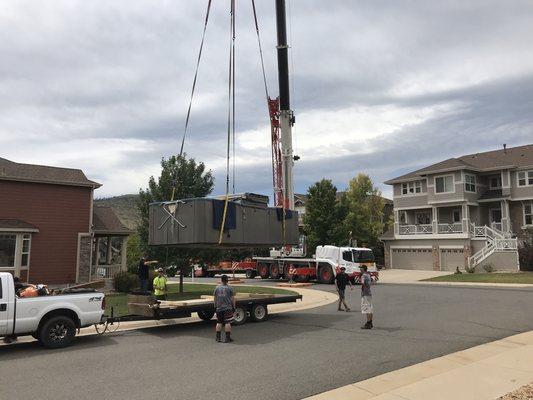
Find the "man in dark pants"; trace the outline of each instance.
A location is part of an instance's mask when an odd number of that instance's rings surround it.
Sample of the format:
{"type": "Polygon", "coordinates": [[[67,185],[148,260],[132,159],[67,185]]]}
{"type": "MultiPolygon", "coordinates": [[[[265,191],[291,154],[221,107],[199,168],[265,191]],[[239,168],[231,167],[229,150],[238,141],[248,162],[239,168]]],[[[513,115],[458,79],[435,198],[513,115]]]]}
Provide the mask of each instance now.
{"type": "Polygon", "coordinates": [[[217,286],[214,292],[214,305],[217,319],[216,330],[216,341],[221,343],[221,335],[222,327],[224,324],[225,336],[225,343],[232,342],[231,335],[231,322],[235,308],[236,303],[235,296],[235,292],[233,288],[227,284],[228,282],[228,275],[222,275],[221,280],[221,284],[217,286]]]}
{"type": "Polygon", "coordinates": [[[143,291],[148,291],[149,271],[149,266],[158,262],[154,260],[153,261],[149,261],[148,262],[146,254],[140,259],[139,264],[138,271],[138,275],[140,282],[140,290],[143,291]]]}
{"type": "Polygon", "coordinates": [[[342,306],[343,304],[346,312],[350,311],[350,309],[346,303],[345,298],[345,289],[348,283],[350,285],[350,289],[352,289],[352,285],[350,281],[349,277],[345,272],[345,267],[341,267],[339,272],[335,278],[335,282],[337,289],[339,297],[338,307],[338,311],[343,311],[342,306]]]}

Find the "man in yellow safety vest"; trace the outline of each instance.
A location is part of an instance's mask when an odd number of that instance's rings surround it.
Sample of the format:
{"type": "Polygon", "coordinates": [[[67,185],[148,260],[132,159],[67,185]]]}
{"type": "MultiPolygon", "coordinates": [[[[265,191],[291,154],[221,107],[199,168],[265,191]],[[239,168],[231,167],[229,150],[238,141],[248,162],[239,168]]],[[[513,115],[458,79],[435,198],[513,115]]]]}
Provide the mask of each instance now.
{"type": "Polygon", "coordinates": [[[159,268],[157,271],[158,275],[154,278],[153,283],[154,293],[157,300],[166,300],[167,286],[167,279],[165,275],[164,276],[164,272],[163,268],[159,268]]]}

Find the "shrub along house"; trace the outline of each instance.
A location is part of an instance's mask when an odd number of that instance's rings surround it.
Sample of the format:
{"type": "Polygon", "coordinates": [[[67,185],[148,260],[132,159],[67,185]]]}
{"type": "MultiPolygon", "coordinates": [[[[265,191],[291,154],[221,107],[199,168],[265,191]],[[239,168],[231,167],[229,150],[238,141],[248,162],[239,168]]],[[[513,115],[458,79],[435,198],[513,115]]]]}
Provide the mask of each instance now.
{"type": "Polygon", "coordinates": [[[463,269],[467,266],[474,267],[479,271],[487,264],[499,270],[518,270],[517,242],[524,236],[524,229],[533,225],[533,145],[508,148],[504,145],[503,149],[452,158],[390,180],[385,183],[393,186],[394,216],[394,229],[383,235],[382,239],[385,244],[386,265],[390,268],[448,270],[463,269]]]}
{"type": "Polygon", "coordinates": [[[118,262],[125,269],[125,252],[124,239],[129,233],[125,227],[119,225],[118,219],[110,217],[109,211],[93,210],[93,191],[102,185],[88,179],[81,170],[19,163],[0,158],[0,272],[8,271],[25,281],[50,284],[70,284],[78,282],[86,282],[100,275],[108,276],[106,268],[118,268],[109,266],[118,262]],[[102,256],[97,257],[98,272],[92,269],[96,247],[102,256]],[[103,236],[108,246],[97,246],[103,236]],[[112,237],[120,237],[120,247],[111,246],[119,242],[112,237]]]}

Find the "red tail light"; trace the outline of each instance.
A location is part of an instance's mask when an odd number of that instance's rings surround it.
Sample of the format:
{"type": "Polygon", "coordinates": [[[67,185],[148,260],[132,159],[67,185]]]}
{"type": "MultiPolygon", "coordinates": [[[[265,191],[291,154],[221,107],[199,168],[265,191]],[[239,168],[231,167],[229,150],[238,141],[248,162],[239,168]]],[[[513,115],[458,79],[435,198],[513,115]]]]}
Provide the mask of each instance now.
{"type": "Polygon", "coordinates": [[[106,306],[106,301],[105,294],[102,300],[101,307],[102,310],[105,310],[106,306]]]}

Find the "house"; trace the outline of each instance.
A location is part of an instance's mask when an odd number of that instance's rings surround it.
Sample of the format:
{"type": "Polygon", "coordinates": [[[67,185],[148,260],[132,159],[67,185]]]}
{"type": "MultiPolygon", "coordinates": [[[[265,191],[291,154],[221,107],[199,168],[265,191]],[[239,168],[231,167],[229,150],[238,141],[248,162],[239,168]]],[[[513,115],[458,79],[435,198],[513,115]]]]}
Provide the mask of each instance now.
{"type": "Polygon", "coordinates": [[[10,271],[24,281],[49,284],[69,284],[88,281],[98,277],[108,277],[117,270],[125,268],[126,252],[125,241],[130,233],[107,208],[93,207],[94,190],[102,185],[89,180],[81,170],[19,163],[0,158],[0,272],[10,271]]]}
{"type": "Polygon", "coordinates": [[[481,269],[487,264],[499,270],[518,270],[517,240],[523,238],[525,227],[532,226],[533,194],[533,144],[508,149],[505,145],[500,150],[471,154],[446,160],[384,182],[393,186],[394,228],[382,236],[385,247],[385,263],[388,268],[439,270],[450,270],[463,269],[468,266],[481,269]]]}

